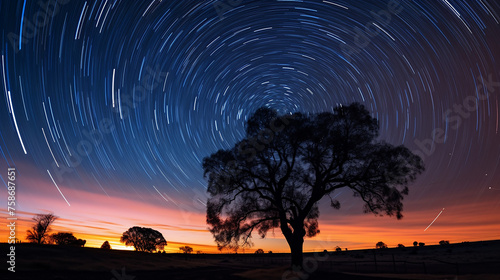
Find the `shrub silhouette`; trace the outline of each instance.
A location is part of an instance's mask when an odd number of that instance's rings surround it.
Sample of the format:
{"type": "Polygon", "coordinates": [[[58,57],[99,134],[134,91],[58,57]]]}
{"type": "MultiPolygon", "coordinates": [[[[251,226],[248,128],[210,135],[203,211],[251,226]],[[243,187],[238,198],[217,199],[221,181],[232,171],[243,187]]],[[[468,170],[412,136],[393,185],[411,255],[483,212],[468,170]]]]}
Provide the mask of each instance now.
{"type": "Polygon", "coordinates": [[[264,254],[264,250],[262,249],[257,249],[255,252],[255,254],[264,254]]]}
{"type": "Polygon", "coordinates": [[[421,242],[417,244],[419,245],[417,246],[421,247],[425,246],[425,243],[421,242]]]}
{"type": "MultiPolygon", "coordinates": [[[[265,237],[268,231],[274,228],[280,228],[291,250],[292,265],[302,267],[304,237],[313,237],[318,233],[319,201],[342,188],[348,188],[365,202],[364,212],[379,215],[385,214],[402,218],[403,196],[408,194],[408,185],[424,170],[423,161],[404,146],[395,146],[377,140],[379,127],[377,120],[359,102],[346,106],[337,106],[332,113],[305,114],[301,113],[278,115],[277,111],[261,107],[246,122],[246,138],[226,150],[220,150],[203,160],[204,175],[208,182],[207,222],[219,249],[228,248],[233,249],[242,246],[251,246],[251,234],[255,229],[261,237],[265,237]]],[[[340,202],[331,198],[331,207],[340,209],[340,202]]]]}
{"type": "Polygon", "coordinates": [[[414,247],[417,247],[418,246],[418,242],[416,241],[414,241],[413,244],[414,247]]]}
{"type": "Polygon", "coordinates": [[[106,241],[101,245],[101,249],[111,250],[109,249],[111,249],[111,247],[108,241],[106,241]]]}
{"type": "Polygon", "coordinates": [[[50,232],[50,226],[58,217],[50,213],[48,214],[39,214],[35,215],[32,219],[35,223],[30,230],[27,230],[27,235],[26,239],[30,242],[33,243],[41,244],[45,243],[51,240],[48,240],[48,232],[50,232]]]}
{"type": "Polygon", "coordinates": [[[341,252],[342,250],[342,248],[338,246],[335,248],[336,253],[337,252],[341,252]]]}
{"type": "Polygon", "coordinates": [[[398,248],[405,248],[405,246],[404,245],[400,243],[400,244],[397,245],[398,248]]]}
{"type": "Polygon", "coordinates": [[[380,241],[376,244],[376,248],[379,249],[385,249],[389,247],[384,243],[385,242],[380,241]]]}
{"type": "Polygon", "coordinates": [[[154,229],[135,226],[130,228],[122,234],[120,241],[127,246],[134,246],[135,251],[152,252],[158,250],[163,250],[167,243],[162,234],[154,229]]]}
{"type": "Polygon", "coordinates": [[[438,244],[445,246],[450,244],[450,242],[446,240],[442,240],[438,242],[440,243],[438,244]]]}

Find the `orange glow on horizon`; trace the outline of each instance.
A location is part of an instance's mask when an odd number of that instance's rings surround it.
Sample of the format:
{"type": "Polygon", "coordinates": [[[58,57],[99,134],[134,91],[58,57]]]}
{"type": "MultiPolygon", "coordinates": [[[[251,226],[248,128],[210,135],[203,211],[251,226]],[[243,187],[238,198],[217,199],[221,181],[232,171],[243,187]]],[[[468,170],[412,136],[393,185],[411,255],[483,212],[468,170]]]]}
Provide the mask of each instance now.
{"type": "MultiPolygon", "coordinates": [[[[122,233],[132,226],[150,227],[161,232],[167,241],[166,252],[177,253],[180,246],[191,246],[195,252],[199,250],[205,253],[220,253],[207,227],[205,213],[199,210],[191,211],[193,207],[189,207],[190,201],[177,200],[175,205],[167,203],[153,191],[149,194],[144,194],[140,201],[135,197],[107,192],[111,196],[67,188],[63,184],[59,186],[71,204],[70,207],[56,192],[53,185],[27,180],[24,185],[38,184],[36,188],[25,193],[21,192],[18,198],[21,204],[27,206],[25,211],[17,211],[16,233],[18,239],[25,240],[26,232],[32,225],[31,218],[37,213],[46,213],[51,210],[58,218],[52,228],[52,232],[71,232],[78,238],[87,240],[86,247],[100,247],[106,239],[113,249],[126,250],[134,250],[119,241],[122,233]]],[[[423,242],[428,245],[437,244],[441,240],[448,240],[452,243],[500,239],[500,211],[491,211],[499,207],[498,198],[488,193],[483,195],[484,202],[473,204],[465,195],[463,203],[456,202],[455,205],[445,205],[446,209],[428,230],[423,231],[436,216],[442,208],[432,209],[422,209],[423,201],[405,200],[404,218],[399,221],[392,217],[375,217],[371,214],[363,214],[360,205],[351,206],[357,211],[347,209],[333,210],[323,205],[320,209],[319,227],[321,231],[315,238],[305,238],[304,251],[334,250],[337,245],[342,248],[357,249],[374,248],[377,241],[383,241],[390,247],[396,247],[400,242],[406,246],[412,246],[413,241],[423,242]]],[[[279,229],[275,229],[273,234],[272,229],[263,240],[255,232],[253,240],[255,245],[251,248],[240,249],[239,252],[253,252],[259,248],[276,252],[289,252],[289,248],[279,229]]],[[[6,242],[9,234],[8,227],[0,227],[0,239],[6,242]]],[[[7,201],[6,192],[1,192],[0,200],[7,201]]],[[[8,216],[5,208],[0,210],[4,219],[8,216]]]]}

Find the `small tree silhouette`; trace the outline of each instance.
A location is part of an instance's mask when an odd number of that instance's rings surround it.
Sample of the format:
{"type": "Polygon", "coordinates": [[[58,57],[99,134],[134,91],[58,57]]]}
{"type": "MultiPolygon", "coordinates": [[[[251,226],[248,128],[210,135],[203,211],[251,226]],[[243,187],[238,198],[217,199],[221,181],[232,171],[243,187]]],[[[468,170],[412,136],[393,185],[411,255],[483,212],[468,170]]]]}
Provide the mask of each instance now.
{"type": "Polygon", "coordinates": [[[379,249],[385,249],[389,247],[384,243],[385,242],[380,241],[376,244],[376,248],[379,249]]]}
{"type": "Polygon", "coordinates": [[[181,246],[183,247],[179,247],[179,251],[180,250],[185,254],[191,254],[193,252],[193,248],[189,246],[181,246]]]}
{"type": "Polygon", "coordinates": [[[413,244],[414,247],[417,247],[419,243],[416,241],[414,241],[413,244]]]}
{"type": "Polygon", "coordinates": [[[405,248],[405,246],[404,245],[400,243],[400,244],[397,245],[398,248],[405,248]]]}
{"type": "Polygon", "coordinates": [[[262,249],[257,249],[255,252],[255,254],[264,254],[264,250],[262,249]]]}
{"type": "Polygon", "coordinates": [[[338,246],[336,246],[335,251],[337,252],[341,252],[342,250],[342,248],[338,246]]]}
{"type": "Polygon", "coordinates": [[[438,242],[440,243],[438,244],[445,246],[450,244],[451,243],[447,240],[442,240],[438,242]]]}
{"type": "Polygon", "coordinates": [[[421,247],[425,246],[425,243],[421,242],[417,244],[419,245],[417,246],[421,247]]]}
{"type": "Polygon", "coordinates": [[[153,229],[134,226],[125,231],[122,236],[120,240],[123,244],[124,242],[126,246],[134,246],[136,251],[151,252],[158,250],[162,250],[168,244],[161,233],[153,229]]]}
{"type": "Polygon", "coordinates": [[[109,249],[111,249],[111,247],[108,241],[106,241],[101,245],[101,249],[111,250],[109,249]]]}
{"type": "Polygon", "coordinates": [[[48,237],[47,235],[50,230],[50,226],[58,217],[50,213],[48,214],[39,214],[35,215],[32,219],[35,223],[30,230],[27,231],[27,235],[26,239],[32,243],[42,244],[48,241],[48,237]]]}

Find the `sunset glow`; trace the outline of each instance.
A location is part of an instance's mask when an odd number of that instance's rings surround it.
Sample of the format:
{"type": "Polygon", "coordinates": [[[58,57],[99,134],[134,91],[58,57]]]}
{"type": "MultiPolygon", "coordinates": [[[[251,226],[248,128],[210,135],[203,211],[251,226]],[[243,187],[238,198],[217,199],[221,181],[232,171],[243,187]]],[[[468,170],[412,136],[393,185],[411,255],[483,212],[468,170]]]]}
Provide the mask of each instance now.
{"type": "MultiPolygon", "coordinates": [[[[168,243],[164,250],[169,253],[179,253],[179,246],[190,245],[195,252],[199,250],[205,253],[227,253],[227,250],[219,251],[207,227],[203,210],[193,211],[192,201],[176,201],[179,206],[169,205],[153,190],[139,200],[133,195],[108,192],[108,195],[86,191],[70,189],[62,185],[61,189],[72,204],[68,206],[51,183],[36,184],[36,188],[31,187],[37,180],[19,179],[19,196],[25,201],[32,201],[25,206],[21,204],[27,211],[18,212],[20,219],[17,230],[19,239],[24,240],[26,231],[32,224],[31,218],[34,214],[52,212],[60,217],[52,226],[52,232],[73,232],[76,237],[87,240],[86,247],[100,247],[107,239],[113,249],[126,250],[134,250],[120,242],[121,234],[132,226],[150,227],[162,232],[168,243]]],[[[392,217],[375,217],[371,214],[362,213],[361,204],[349,195],[341,195],[346,201],[339,210],[331,209],[327,203],[321,207],[320,228],[321,232],[315,238],[305,239],[304,251],[332,250],[337,246],[350,249],[358,249],[373,248],[376,242],[383,241],[390,247],[396,247],[399,242],[407,246],[412,246],[413,241],[435,244],[444,239],[454,243],[466,241],[474,241],[500,239],[499,225],[500,213],[491,209],[499,206],[498,198],[485,191],[481,196],[474,194],[462,196],[463,202],[445,203],[446,209],[428,230],[424,231],[428,225],[442,209],[419,209],[423,201],[408,198],[405,205],[404,218],[399,221],[392,217]],[[475,204],[467,198],[476,196],[483,203],[475,204]]],[[[276,230],[263,239],[255,235],[253,248],[242,248],[239,252],[252,252],[258,248],[275,252],[289,252],[289,248],[280,231],[276,230]]],[[[2,227],[0,234],[3,240],[7,239],[8,231],[2,227]]],[[[417,183],[414,192],[419,192],[417,183]]],[[[7,199],[3,192],[1,199],[7,199]]],[[[2,215],[8,214],[2,210],[2,215]]]]}

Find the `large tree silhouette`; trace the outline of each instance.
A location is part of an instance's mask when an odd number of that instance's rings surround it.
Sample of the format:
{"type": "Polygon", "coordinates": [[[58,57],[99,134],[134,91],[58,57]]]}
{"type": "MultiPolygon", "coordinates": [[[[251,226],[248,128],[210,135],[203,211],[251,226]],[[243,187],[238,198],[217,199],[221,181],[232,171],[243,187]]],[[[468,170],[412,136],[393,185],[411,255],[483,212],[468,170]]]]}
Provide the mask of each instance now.
{"type": "Polygon", "coordinates": [[[236,249],[240,246],[251,246],[251,234],[255,230],[263,239],[271,228],[280,228],[291,249],[292,265],[301,267],[304,236],[312,237],[319,233],[318,222],[319,213],[318,202],[325,196],[330,198],[332,208],[340,209],[340,202],[329,197],[333,192],[342,188],[348,188],[364,201],[364,211],[380,215],[387,215],[402,218],[403,196],[408,194],[408,186],[424,169],[422,160],[403,146],[394,146],[378,140],[378,123],[361,104],[354,103],[348,106],[337,106],[332,113],[278,115],[276,111],[265,108],[258,109],[248,120],[246,126],[246,137],[229,150],[220,150],[203,160],[203,169],[208,182],[207,222],[219,249],[226,248],[236,249]]]}
{"type": "Polygon", "coordinates": [[[27,235],[26,239],[32,243],[42,244],[46,242],[48,238],[48,233],[50,230],[50,226],[58,217],[51,213],[47,214],[39,214],[35,215],[32,219],[35,223],[31,229],[27,230],[27,235]]]}
{"type": "Polygon", "coordinates": [[[136,251],[151,252],[158,250],[163,250],[167,243],[162,234],[154,229],[142,227],[135,226],[130,228],[122,234],[120,241],[127,246],[134,246],[136,251]]]}

